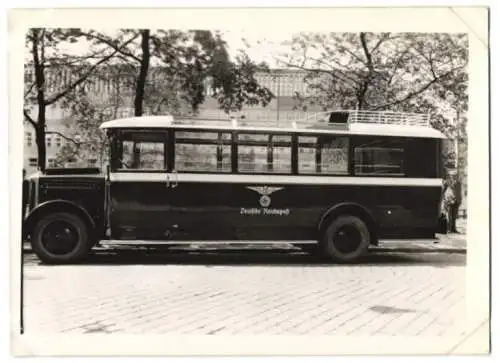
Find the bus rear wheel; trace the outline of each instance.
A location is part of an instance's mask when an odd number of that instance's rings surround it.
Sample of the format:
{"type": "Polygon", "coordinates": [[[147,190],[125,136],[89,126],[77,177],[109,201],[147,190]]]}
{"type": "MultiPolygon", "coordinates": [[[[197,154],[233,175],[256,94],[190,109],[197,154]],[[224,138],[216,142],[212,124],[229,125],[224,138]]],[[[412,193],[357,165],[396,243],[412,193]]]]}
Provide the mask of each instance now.
{"type": "Polygon", "coordinates": [[[32,233],[31,244],[34,252],[42,262],[49,264],[60,264],[77,262],[85,258],[88,254],[92,246],[88,228],[85,222],[75,214],[62,212],[48,214],[41,218],[36,225],[32,233]]]}
{"type": "Polygon", "coordinates": [[[322,248],[323,252],[331,259],[336,262],[345,263],[354,262],[367,253],[370,243],[370,232],[364,221],[358,217],[350,215],[341,215],[333,220],[326,228],[323,235],[322,248]]]}

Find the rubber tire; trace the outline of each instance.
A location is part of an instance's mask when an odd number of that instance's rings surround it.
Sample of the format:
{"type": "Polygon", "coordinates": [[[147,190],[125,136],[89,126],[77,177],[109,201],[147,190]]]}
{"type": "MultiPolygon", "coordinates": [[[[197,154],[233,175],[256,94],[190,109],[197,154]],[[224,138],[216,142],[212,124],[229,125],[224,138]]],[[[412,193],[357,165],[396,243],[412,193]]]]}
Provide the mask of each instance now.
{"type": "Polygon", "coordinates": [[[89,233],[88,227],[82,219],[76,215],[71,213],[60,212],[46,215],[37,222],[32,234],[31,243],[33,251],[42,262],[48,264],[63,264],[79,262],[87,257],[93,245],[89,233]],[[42,240],[42,234],[45,227],[50,223],[57,220],[63,220],[73,225],[77,231],[79,236],[80,237],[76,248],[69,253],[62,256],[53,254],[49,252],[43,247],[42,240]]]}
{"type": "Polygon", "coordinates": [[[322,244],[322,250],[327,257],[335,262],[342,263],[350,263],[354,262],[366,254],[370,245],[370,232],[366,224],[358,217],[350,215],[341,215],[333,220],[324,230],[322,244]],[[348,254],[345,254],[339,251],[332,242],[332,238],[340,227],[346,226],[347,225],[354,226],[360,234],[361,240],[359,247],[354,251],[348,254]]]}

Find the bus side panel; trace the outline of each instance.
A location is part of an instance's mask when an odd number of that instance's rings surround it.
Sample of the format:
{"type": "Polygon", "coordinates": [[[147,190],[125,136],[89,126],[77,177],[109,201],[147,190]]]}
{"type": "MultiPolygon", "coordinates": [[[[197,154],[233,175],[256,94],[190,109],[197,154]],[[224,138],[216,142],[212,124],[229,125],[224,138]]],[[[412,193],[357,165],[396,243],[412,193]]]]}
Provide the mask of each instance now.
{"type": "Polygon", "coordinates": [[[118,239],[133,240],[137,239],[152,240],[166,240],[170,238],[172,228],[172,223],[169,217],[171,212],[169,204],[169,196],[173,193],[171,189],[166,187],[166,183],[161,181],[136,182],[134,181],[112,181],[110,188],[110,206],[111,210],[110,217],[110,224],[112,235],[112,239],[118,239]]]}
{"type": "Polygon", "coordinates": [[[220,183],[186,182],[179,184],[170,194],[168,200],[170,214],[167,219],[170,224],[178,225],[179,231],[177,238],[198,239],[301,240],[316,239],[318,222],[329,209],[341,203],[356,203],[368,209],[374,218],[379,238],[420,238],[433,237],[437,223],[441,191],[440,187],[414,186],[367,186],[345,185],[304,185],[296,184],[264,185],[220,182],[220,183]]]}

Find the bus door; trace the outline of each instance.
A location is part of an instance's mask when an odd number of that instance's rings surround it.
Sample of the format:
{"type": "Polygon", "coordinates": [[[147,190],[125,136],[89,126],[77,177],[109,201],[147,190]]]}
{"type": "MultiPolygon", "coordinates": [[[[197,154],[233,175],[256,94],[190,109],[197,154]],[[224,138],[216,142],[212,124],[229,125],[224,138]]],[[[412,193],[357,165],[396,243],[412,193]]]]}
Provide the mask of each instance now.
{"type": "Polygon", "coordinates": [[[232,175],[231,151],[232,133],[227,131],[177,129],[172,132],[172,168],[169,177],[170,188],[168,218],[176,227],[174,239],[193,240],[230,239],[235,237],[231,233],[232,223],[231,216],[234,215],[232,190],[229,186],[232,175]]]}
{"type": "Polygon", "coordinates": [[[172,192],[170,181],[171,176],[168,172],[167,151],[168,130],[147,132],[123,131],[116,135],[115,139],[112,143],[111,160],[111,170],[109,176],[109,219],[112,239],[134,240],[163,239],[170,237],[172,228],[169,218],[169,196],[172,192]]]}

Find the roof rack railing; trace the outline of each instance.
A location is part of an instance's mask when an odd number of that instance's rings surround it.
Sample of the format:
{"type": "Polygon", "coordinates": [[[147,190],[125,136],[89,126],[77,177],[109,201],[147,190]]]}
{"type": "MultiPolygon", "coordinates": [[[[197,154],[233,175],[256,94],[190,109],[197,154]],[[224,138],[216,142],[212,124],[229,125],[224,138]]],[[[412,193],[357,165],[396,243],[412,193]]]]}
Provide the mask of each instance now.
{"type": "Polygon", "coordinates": [[[214,118],[180,118],[176,119],[171,123],[174,125],[194,125],[201,126],[199,125],[215,126],[213,125],[222,126],[226,126],[234,128],[249,126],[256,127],[254,126],[263,127],[272,127],[281,128],[285,127],[298,128],[312,126],[310,121],[292,120],[261,120],[257,121],[250,119],[236,117],[232,117],[227,119],[221,118],[222,119],[214,118]]]}
{"type": "Polygon", "coordinates": [[[430,127],[430,114],[383,111],[348,110],[331,110],[329,111],[319,112],[308,116],[303,120],[310,120],[328,122],[328,119],[332,113],[348,113],[347,124],[356,123],[385,124],[407,126],[423,126],[430,127]]]}
{"type": "Polygon", "coordinates": [[[304,117],[291,120],[264,120],[258,121],[248,118],[244,115],[238,116],[230,116],[226,118],[208,118],[184,117],[174,118],[173,124],[180,125],[217,125],[235,127],[243,126],[278,127],[304,128],[314,126],[315,123],[321,123],[326,126],[344,124],[347,126],[354,123],[395,125],[406,126],[421,126],[430,127],[430,114],[409,113],[386,111],[343,110],[331,110],[315,113],[304,117]],[[332,118],[332,114],[342,116],[343,122],[339,123],[332,118]]]}

